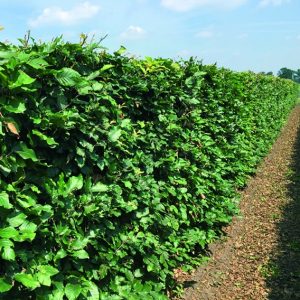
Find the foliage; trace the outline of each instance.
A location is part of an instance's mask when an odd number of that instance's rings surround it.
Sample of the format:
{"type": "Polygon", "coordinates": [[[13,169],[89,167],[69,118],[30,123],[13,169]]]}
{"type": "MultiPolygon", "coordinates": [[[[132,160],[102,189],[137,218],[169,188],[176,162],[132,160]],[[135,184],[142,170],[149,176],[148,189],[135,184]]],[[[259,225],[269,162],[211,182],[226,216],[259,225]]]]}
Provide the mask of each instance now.
{"type": "Polygon", "coordinates": [[[297,70],[297,71],[289,69],[284,67],[285,68],[281,68],[278,72],[278,77],[292,80],[298,83],[300,83],[300,69],[297,70]]]}
{"type": "Polygon", "coordinates": [[[0,299],[146,299],[166,299],[166,290],[174,285],[173,270],[179,267],[189,268],[201,260],[198,255],[220,232],[223,225],[229,222],[236,211],[237,189],[244,185],[248,175],[254,172],[256,165],[272,144],[295,101],[296,87],[291,81],[250,73],[237,73],[211,65],[205,66],[195,60],[176,62],[169,59],[134,59],[123,55],[124,47],[112,55],[105,52],[95,44],[86,45],[65,43],[58,38],[49,43],[14,45],[0,43],[0,157],[0,247],[1,251],[0,280],[0,299]]]}

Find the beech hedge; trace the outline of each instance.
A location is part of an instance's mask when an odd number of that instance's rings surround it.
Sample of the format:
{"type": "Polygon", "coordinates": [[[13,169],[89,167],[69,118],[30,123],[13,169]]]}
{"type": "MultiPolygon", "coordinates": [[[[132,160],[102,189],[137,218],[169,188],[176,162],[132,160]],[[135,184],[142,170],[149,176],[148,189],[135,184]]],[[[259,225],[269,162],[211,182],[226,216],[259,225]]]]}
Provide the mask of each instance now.
{"type": "Polygon", "coordinates": [[[111,55],[94,43],[85,45],[65,42],[58,38],[46,43],[21,41],[20,45],[0,43],[0,299],[107,299],[111,300],[128,299],[167,299],[167,291],[175,288],[174,269],[187,270],[201,262],[207,245],[219,235],[224,225],[230,222],[238,207],[238,189],[243,187],[261,159],[268,151],[278,134],[297,98],[297,85],[291,81],[247,72],[235,72],[212,65],[204,65],[195,59],[176,61],[169,59],[135,58],[124,55],[124,47],[111,55]]]}

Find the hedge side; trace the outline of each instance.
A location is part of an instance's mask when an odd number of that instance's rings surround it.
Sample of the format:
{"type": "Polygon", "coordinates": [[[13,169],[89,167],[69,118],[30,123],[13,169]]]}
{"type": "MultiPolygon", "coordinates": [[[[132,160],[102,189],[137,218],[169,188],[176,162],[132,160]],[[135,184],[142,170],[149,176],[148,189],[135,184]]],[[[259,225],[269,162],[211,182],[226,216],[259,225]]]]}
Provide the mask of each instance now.
{"type": "Polygon", "coordinates": [[[49,43],[16,46],[0,43],[0,157],[0,246],[1,250],[0,279],[0,299],[131,299],[166,299],[166,290],[174,285],[173,271],[181,266],[187,269],[201,261],[200,254],[209,243],[219,235],[222,226],[230,221],[237,209],[237,192],[273,143],[295,102],[297,91],[296,85],[290,81],[251,73],[238,73],[212,65],[206,66],[195,60],[176,62],[169,59],[137,59],[123,56],[123,48],[111,55],[100,49],[95,44],[85,45],[64,43],[59,38],[49,43]]]}

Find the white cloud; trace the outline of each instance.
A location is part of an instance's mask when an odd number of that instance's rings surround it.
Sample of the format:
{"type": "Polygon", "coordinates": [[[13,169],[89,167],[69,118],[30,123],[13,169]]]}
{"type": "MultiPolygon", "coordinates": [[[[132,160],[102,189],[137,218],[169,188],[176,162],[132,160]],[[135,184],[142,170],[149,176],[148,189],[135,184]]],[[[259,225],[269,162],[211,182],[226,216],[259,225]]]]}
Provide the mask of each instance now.
{"type": "Polygon", "coordinates": [[[298,40],[300,40],[300,33],[297,37],[298,40]]]}
{"type": "Polygon", "coordinates": [[[205,39],[212,38],[214,36],[214,32],[211,30],[203,30],[199,32],[196,35],[196,37],[203,38],[207,38],[205,39]]]}
{"type": "Polygon", "coordinates": [[[89,19],[96,15],[99,12],[100,8],[98,5],[94,5],[89,2],[84,2],[79,4],[68,10],[64,10],[63,8],[59,7],[48,7],[44,9],[40,15],[36,18],[29,21],[29,25],[32,27],[37,27],[43,25],[50,24],[54,24],[61,23],[67,25],[71,25],[76,23],[82,20],[89,19]]]}
{"type": "Polygon", "coordinates": [[[127,40],[133,40],[143,38],[145,36],[146,32],[144,29],[139,26],[135,26],[131,25],[120,35],[122,39],[127,40]]]}
{"type": "Polygon", "coordinates": [[[240,6],[248,1],[246,0],[194,0],[161,0],[161,5],[169,9],[181,12],[183,12],[204,7],[229,8],[234,8],[240,6]]]}
{"type": "Polygon", "coordinates": [[[272,5],[275,6],[279,6],[290,2],[290,0],[260,0],[259,5],[259,6],[264,7],[272,5]]]}

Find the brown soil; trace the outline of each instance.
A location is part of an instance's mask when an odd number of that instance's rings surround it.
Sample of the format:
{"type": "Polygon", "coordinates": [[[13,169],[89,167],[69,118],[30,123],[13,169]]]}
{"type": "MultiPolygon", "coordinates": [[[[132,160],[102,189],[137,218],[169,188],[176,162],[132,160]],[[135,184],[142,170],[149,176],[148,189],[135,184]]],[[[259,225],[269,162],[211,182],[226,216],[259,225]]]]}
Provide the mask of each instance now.
{"type": "Polygon", "coordinates": [[[225,229],[226,235],[223,239],[210,247],[212,255],[207,265],[200,268],[186,280],[186,285],[191,285],[185,291],[184,300],[262,300],[266,299],[273,300],[295,300],[300,299],[300,129],[300,106],[298,105],[292,112],[287,123],[268,156],[264,160],[258,169],[257,174],[249,181],[248,186],[242,193],[240,205],[241,212],[239,217],[235,217],[231,225],[225,229]]]}

